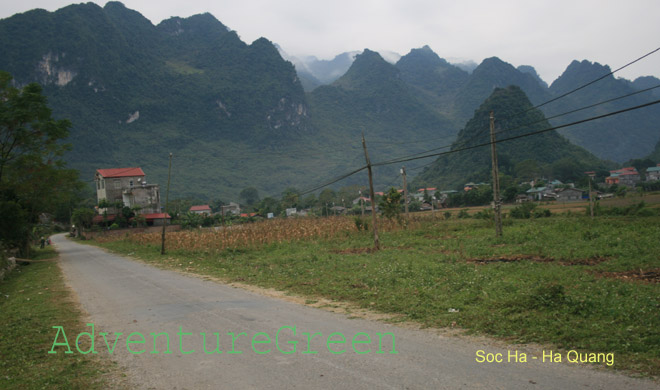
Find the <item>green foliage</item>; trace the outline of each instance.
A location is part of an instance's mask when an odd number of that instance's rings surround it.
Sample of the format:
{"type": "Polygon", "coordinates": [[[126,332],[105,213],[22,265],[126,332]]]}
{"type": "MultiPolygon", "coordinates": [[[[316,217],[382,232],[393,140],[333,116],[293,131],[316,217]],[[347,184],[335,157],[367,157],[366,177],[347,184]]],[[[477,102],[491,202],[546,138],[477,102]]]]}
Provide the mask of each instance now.
{"type": "Polygon", "coordinates": [[[12,77],[6,72],[0,70],[0,206],[3,218],[9,221],[0,225],[0,246],[18,247],[22,256],[27,257],[29,253],[29,242],[40,213],[53,213],[62,208],[70,207],[71,201],[82,186],[77,177],[77,172],[65,169],[61,157],[68,147],[61,142],[68,134],[71,123],[67,120],[57,120],[53,119],[41,86],[35,83],[28,84],[20,89],[12,86],[12,77]]]}
{"type": "Polygon", "coordinates": [[[369,229],[369,222],[367,218],[363,218],[359,216],[355,216],[354,219],[355,224],[358,231],[365,230],[363,231],[368,231],[369,229]]]}
{"type": "Polygon", "coordinates": [[[537,205],[531,202],[527,202],[515,207],[508,213],[511,218],[524,219],[528,219],[532,217],[532,212],[536,209],[537,205]]]}
{"type": "Polygon", "coordinates": [[[480,219],[488,221],[494,221],[494,211],[490,208],[485,208],[478,212],[473,215],[473,218],[480,219]]]}
{"type": "Polygon", "coordinates": [[[383,197],[379,202],[379,206],[382,212],[385,217],[391,220],[400,218],[401,203],[402,199],[402,194],[398,192],[396,188],[392,187],[383,197]]]}
{"type": "Polygon", "coordinates": [[[460,220],[461,219],[469,218],[470,216],[467,209],[464,209],[460,210],[457,216],[460,220]]]}
{"type": "MultiPolygon", "coordinates": [[[[644,201],[640,201],[639,203],[635,203],[624,207],[619,207],[615,206],[609,207],[602,207],[598,201],[594,205],[594,215],[597,216],[603,215],[624,216],[636,216],[645,217],[658,215],[658,209],[649,209],[644,201]]],[[[590,215],[590,209],[587,205],[585,209],[586,215],[590,215]]]]}
{"type": "Polygon", "coordinates": [[[260,201],[258,191],[256,188],[252,187],[247,187],[249,188],[245,188],[240,192],[239,197],[243,203],[249,206],[255,205],[260,201]]]}

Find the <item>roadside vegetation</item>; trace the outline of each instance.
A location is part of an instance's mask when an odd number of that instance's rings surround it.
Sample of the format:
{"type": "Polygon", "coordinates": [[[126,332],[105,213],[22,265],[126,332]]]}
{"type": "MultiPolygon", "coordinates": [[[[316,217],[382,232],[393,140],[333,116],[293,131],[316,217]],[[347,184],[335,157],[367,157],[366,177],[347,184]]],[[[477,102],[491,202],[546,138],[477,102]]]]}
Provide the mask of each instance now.
{"type": "Polygon", "coordinates": [[[371,226],[363,226],[351,217],[313,218],[255,222],[237,229],[185,231],[167,234],[167,255],[161,257],[159,235],[143,234],[107,237],[96,244],[160,266],[276,289],[300,295],[311,301],[323,298],[356,304],[361,307],[393,315],[396,321],[414,321],[428,327],[454,327],[473,333],[494,336],[513,343],[538,343],[557,349],[615,353],[615,367],[647,375],[660,376],[660,262],[657,255],[660,245],[660,212],[643,204],[629,208],[630,213],[606,213],[594,219],[587,217],[584,206],[577,212],[545,212],[542,208],[521,208],[521,218],[505,217],[504,238],[496,239],[488,213],[465,212],[461,219],[455,210],[415,218],[404,228],[391,220],[380,232],[381,251],[373,251],[371,226]],[[260,240],[234,240],[233,235],[249,236],[251,228],[259,230],[260,240]]]}
{"type": "Polygon", "coordinates": [[[85,325],[82,313],[78,310],[63,280],[61,272],[55,260],[57,255],[51,246],[43,249],[32,249],[32,259],[38,262],[20,266],[10,273],[0,284],[0,328],[2,332],[0,339],[0,388],[33,389],[55,388],[62,389],[102,389],[109,388],[111,383],[117,384],[110,376],[116,376],[117,369],[113,364],[91,355],[73,354],[47,354],[52,346],[56,332],[51,326],[61,325],[73,334],[88,330],[85,325]]]}

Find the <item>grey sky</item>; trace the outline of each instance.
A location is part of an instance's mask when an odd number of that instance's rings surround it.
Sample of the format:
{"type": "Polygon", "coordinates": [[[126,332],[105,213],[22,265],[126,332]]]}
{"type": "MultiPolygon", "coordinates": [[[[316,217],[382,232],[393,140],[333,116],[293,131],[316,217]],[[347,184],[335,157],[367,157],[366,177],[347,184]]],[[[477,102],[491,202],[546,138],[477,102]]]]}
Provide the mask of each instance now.
{"type": "MultiPolygon", "coordinates": [[[[327,60],[342,52],[362,49],[389,50],[404,55],[412,49],[428,45],[442,58],[472,60],[478,63],[487,57],[496,56],[514,65],[533,65],[547,83],[554,81],[574,59],[598,62],[615,69],[660,46],[660,0],[629,0],[625,2],[606,0],[450,0],[276,0],[201,0],[173,1],[123,0],[126,6],[139,12],[156,24],[172,16],[184,17],[208,11],[224,24],[238,33],[245,42],[249,43],[262,36],[280,45],[287,53],[297,56],[313,55],[327,60]]],[[[34,8],[42,8],[52,11],[72,3],[66,0],[0,0],[0,19],[34,8]]],[[[629,79],[647,75],[660,76],[660,52],[616,74],[629,79]]],[[[105,0],[93,0],[103,6],[105,0]]]]}

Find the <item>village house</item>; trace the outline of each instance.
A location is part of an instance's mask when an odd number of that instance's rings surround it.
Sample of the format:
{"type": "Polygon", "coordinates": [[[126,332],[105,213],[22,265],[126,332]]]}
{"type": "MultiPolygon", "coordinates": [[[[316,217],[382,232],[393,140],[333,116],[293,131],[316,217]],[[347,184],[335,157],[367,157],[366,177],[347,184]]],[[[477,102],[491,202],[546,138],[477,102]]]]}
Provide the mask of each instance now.
{"type": "Polygon", "coordinates": [[[240,205],[239,204],[234,202],[230,202],[229,205],[225,205],[221,206],[221,216],[225,216],[229,214],[236,216],[239,216],[241,213],[240,205]]]}
{"type": "Polygon", "coordinates": [[[424,195],[427,194],[432,197],[434,196],[436,191],[437,191],[437,188],[433,187],[429,187],[431,188],[422,188],[418,189],[416,193],[412,195],[413,199],[422,202],[424,201],[424,195]]]}
{"type": "Polygon", "coordinates": [[[556,198],[558,202],[571,202],[578,201],[582,200],[583,191],[579,189],[573,188],[562,188],[556,190],[557,198],[556,198]]]}
{"type": "Polygon", "coordinates": [[[646,181],[656,181],[660,180],[660,164],[656,164],[658,165],[655,167],[650,167],[646,169],[646,181]]]}
{"type": "Polygon", "coordinates": [[[99,220],[112,221],[120,211],[120,207],[128,207],[146,219],[147,223],[156,225],[161,224],[171,217],[161,211],[159,186],[155,184],[147,184],[146,176],[141,168],[137,167],[127,168],[98,169],[95,174],[95,179],[97,194],[97,200],[99,204],[105,201],[108,207],[98,208],[99,215],[95,222],[99,220]]]}
{"type": "Polygon", "coordinates": [[[541,201],[544,200],[556,200],[557,196],[555,192],[551,189],[547,187],[538,187],[536,188],[532,188],[526,191],[531,200],[541,201]]]}
{"type": "Polygon", "coordinates": [[[615,184],[634,188],[637,183],[640,182],[640,176],[635,167],[627,167],[618,170],[610,171],[610,176],[606,178],[606,184],[611,186],[611,185],[615,184]]]}
{"type": "Polygon", "coordinates": [[[196,205],[190,207],[189,212],[202,215],[204,214],[209,215],[212,213],[212,208],[208,205],[196,205]]]}

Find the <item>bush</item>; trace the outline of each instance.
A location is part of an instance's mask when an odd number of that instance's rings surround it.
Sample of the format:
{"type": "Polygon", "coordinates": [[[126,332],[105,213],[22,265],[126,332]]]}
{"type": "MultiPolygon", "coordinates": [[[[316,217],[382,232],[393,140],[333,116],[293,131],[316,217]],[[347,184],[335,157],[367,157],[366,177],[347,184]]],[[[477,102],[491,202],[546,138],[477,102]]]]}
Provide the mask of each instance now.
{"type": "Polygon", "coordinates": [[[463,209],[459,211],[458,216],[459,219],[469,218],[470,216],[467,209],[463,209]]]}
{"type": "Polygon", "coordinates": [[[445,210],[444,215],[445,220],[447,220],[451,219],[452,214],[450,213],[452,212],[446,211],[445,210]]]}
{"type": "Polygon", "coordinates": [[[357,230],[359,231],[361,230],[368,231],[369,227],[369,224],[367,219],[365,217],[364,219],[358,216],[354,217],[354,219],[357,230]]]}
{"type": "Polygon", "coordinates": [[[112,223],[114,224],[110,225],[109,229],[112,230],[113,230],[119,229],[120,226],[116,223],[112,223]]]}
{"type": "Polygon", "coordinates": [[[537,218],[550,217],[552,214],[550,210],[548,209],[535,209],[532,214],[533,218],[537,218]]]}
{"type": "Polygon", "coordinates": [[[524,219],[529,219],[532,215],[532,211],[537,207],[535,203],[524,203],[519,206],[515,207],[508,213],[511,218],[524,219]]]}
{"type": "Polygon", "coordinates": [[[482,210],[478,212],[473,215],[473,218],[478,219],[489,220],[493,221],[494,219],[494,211],[491,209],[487,208],[482,210]]]}

